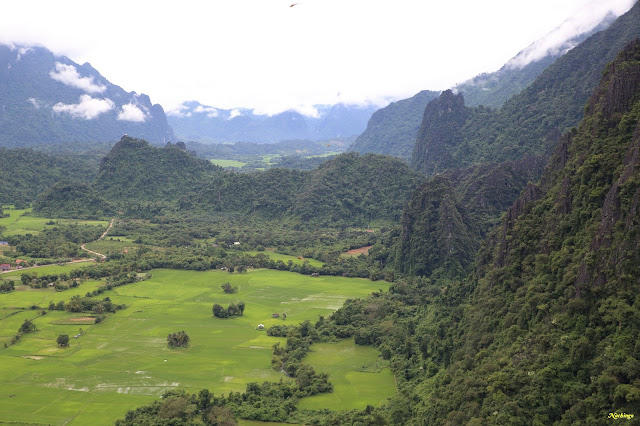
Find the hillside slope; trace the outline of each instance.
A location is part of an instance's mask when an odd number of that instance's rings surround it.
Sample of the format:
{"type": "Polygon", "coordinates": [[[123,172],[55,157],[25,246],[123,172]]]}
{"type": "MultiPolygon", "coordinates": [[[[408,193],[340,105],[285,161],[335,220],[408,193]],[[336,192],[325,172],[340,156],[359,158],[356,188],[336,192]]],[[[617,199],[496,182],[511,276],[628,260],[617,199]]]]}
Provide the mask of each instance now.
{"type": "Polygon", "coordinates": [[[422,355],[425,363],[440,359],[441,370],[418,387],[423,401],[415,408],[414,417],[429,424],[461,424],[469,422],[488,424],[605,424],[609,412],[637,413],[640,408],[640,354],[637,343],[640,326],[640,300],[637,296],[640,285],[640,103],[640,41],[633,41],[606,70],[599,86],[587,104],[585,117],[580,126],[563,137],[555,152],[539,186],[530,185],[511,207],[479,256],[476,274],[441,300],[451,314],[426,326],[425,333],[433,332],[447,323],[446,341],[450,343],[448,357],[434,345],[428,345],[422,355]]]}

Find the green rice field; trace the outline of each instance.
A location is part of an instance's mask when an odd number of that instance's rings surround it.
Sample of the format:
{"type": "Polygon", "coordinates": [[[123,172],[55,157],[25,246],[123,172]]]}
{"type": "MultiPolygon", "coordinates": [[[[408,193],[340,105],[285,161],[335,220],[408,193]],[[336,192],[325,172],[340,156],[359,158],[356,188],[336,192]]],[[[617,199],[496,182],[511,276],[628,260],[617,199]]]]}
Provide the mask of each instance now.
{"type": "MultiPolygon", "coordinates": [[[[271,346],[282,339],[269,337],[257,328],[258,323],[267,327],[284,321],[271,318],[272,313],[287,313],[287,323],[314,320],[335,310],[348,298],[364,297],[380,287],[381,282],[340,277],[312,277],[277,270],[251,270],[245,274],[231,274],[221,271],[154,270],[150,280],[118,287],[101,295],[128,307],[109,316],[103,323],[94,325],[83,314],[55,311],[39,316],[38,310],[25,309],[34,304],[45,308],[50,301],[67,300],[76,294],[82,295],[101,284],[97,281],[87,281],[77,288],[58,293],[51,289],[35,290],[23,288],[0,296],[0,423],[59,424],[93,425],[111,424],[128,410],[149,402],[167,390],[178,388],[193,392],[206,388],[217,394],[244,390],[247,382],[282,379],[282,374],[270,368],[271,346]],[[230,319],[214,319],[211,309],[214,302],[225,306],[239,301],[246,302],[244,316],[230,319]],[[169,349],[165,340],[168,334],[183,330],[191,337],[191,345],[184,349],[169,349]],[[16,344],[3,349],[25,319],[32,319],[39,331],[26,335],[16,344]],[[71,339],[68,348],[57,347],[56,339],[59,334],[78,335],[81,328],[82,336],[71,339]],[[240,290],[235,294],[223,294],[221,284],[229,282],[240,290]]],[[[328,373],[335,389],[326,401],[316,396],[300,401],[303,408],[347,408],[378,404],[395,392],[393,377],[384,366],[379,373],[355,371],[363,366],[375,364],[378,358],[375,349],[358,347],[348,340],[334,345],[316,344],[307,362],[328,373]]]]}
{"type": "Polygon", "coordinates": [[[247,163],[235,160],[223,159],[211,159],[210,162],[218,166],[227,168],[230,167],[236,168],[240,168],[246,165],[247,163]]]}
{"type": "Polygon", "coordinates": [[[6,236],[31,233],[36,234],[43,230],[48,226],[54,226],[57,224],[78,224],[98,226],[106,228],[109,223],[108,221],[92,220],[62,219],[53,219],[29,216],[23,216],[23,214],[30,212],[32,209],[5,209],[4,213],[10,216],[0,219],[0,226],[7,228],[2,234],[6,236]],[[46,225],[52,221],[56,223],[52,225],[46,225]]]}

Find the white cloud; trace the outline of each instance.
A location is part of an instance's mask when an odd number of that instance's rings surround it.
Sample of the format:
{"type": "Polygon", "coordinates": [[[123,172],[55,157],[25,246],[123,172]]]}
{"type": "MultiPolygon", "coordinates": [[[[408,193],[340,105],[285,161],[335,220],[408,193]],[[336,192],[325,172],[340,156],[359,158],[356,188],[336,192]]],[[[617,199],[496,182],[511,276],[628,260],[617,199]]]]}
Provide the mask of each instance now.
{"type": "Polygon", "coordinates": [[[101,114],[112,110],[115,106],[114,102],[107,98],[103,99],[93,98],[89,95],[85,94],[79,97],[79,104],[64,104],[60,102],[52,107],[54,112],[59,113],[67,113],[74,118],[82,118],[88,120],[96,118],[101,114]]]}
{"type": "Polygon", "coordinates": [[[39,109],[41,106],[35,98],[31,97],[32,98],[28,98],[27,101],[28,102],[34,106],[34,108],[39,109]]]}
{"type": "Polygon", "coordinates": [[[106,90],[106,86],[94,83],[94,77],[81,77],[74,66],[56,62],[55,67],[55,71],[51,71],[49,74],[52,79],[59,81],[66,85],[80,89],[91,94],[98,93],[102,93],[106,90]]]}
{"type": "Polygon", "coordinates": [[[122,121],[139,122],[144,122],[147,116],[144,111],[137,106],[131,103],[122,106],[121,110],[118,114],[117,119],[122,121]]]}
{"type": "Polygon", "coordinates": [[[218,116],[219,114],[218,110],[216,108],[207,106],[199,105],[197,106],[195,110],[192,111],[195,113],[206,113],[208,118],[214,118],[218,116]]]}
{"type": "Polygon", "coordinates": [[[20,47],[19,49],[18,47],[18,52],[17,54],[16,61],[20,61],[22,57],[23,56],[28,53],[32,51],[32,49],[28,47],[20,47]]]}
{"type": "Polygon", "coordinates": [[[234,109],[230,111],[230,114],[227,120],[231,120],[235,118],[243,115],[241,110],[239,109],[234,109]]]}
{"type": "Polygon", "coordinates": [[[183,103],[176,106],[167,109],[165,112],[167,116],[181,117],[189,117],[193,114],[189,111],[189,107],[183,104],[183,103]]]}

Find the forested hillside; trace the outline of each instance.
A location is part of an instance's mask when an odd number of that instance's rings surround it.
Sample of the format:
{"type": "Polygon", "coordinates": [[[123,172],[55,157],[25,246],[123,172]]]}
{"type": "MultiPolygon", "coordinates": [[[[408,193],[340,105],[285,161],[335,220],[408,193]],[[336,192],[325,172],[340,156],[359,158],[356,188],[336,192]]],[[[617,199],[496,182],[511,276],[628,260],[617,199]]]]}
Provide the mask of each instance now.
{"type": "Polygon", "coordinates": [[[87,183],[92,181],[96,174],[98,166],[98,158],[91,156],[77,156],[73,158],[66,156],[53,156],[29,149],[8,149],[0,147],[0,203],[10,204],[18,202],[22,204],[32,202],[38,194],[42,193],[49,187],[62,179],[71,179],[87,183]]]}
{"type": "MultiPolygon", "coordinates": [[[[421,178],[400,160],[390,157],[371,154],[363,156],[353,153],[338,155],[323,163],[315,170],[301,171],[274,168],[264,172],[238,173],[223,170],[207,161],[195,158],[185,150],[185,144],[168,144],[163,148],[152,147],[147,141],[124,136],[102,161],[99,172],[91,187],[112,206],[118,206],[133,215],[151,216],[169,212],[196,214],[203,217],[225,216],[230,214],[288,221],[299,226],[319,226],[338,227],[357,224],[363,226],[375,220],[396,221],[400,218],[403,206],[421,178]]],[[[69,185],[59,185],[38,200],[37,211],[67,217],[71,214],[60,201],[68,198],[69,185]]],[[[92,194],[87,195],[95,207],[101,203],[92,194]]],[[[102,212],[111,211],[112,207],[103,206],[102,212]]]]}

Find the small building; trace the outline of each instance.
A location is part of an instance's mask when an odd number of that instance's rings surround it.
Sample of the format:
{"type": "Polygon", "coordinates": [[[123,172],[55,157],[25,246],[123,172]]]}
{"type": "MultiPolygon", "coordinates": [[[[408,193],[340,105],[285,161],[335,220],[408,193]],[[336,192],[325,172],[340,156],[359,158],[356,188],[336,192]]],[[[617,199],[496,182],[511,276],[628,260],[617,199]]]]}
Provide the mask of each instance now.
{"type": "Polygon", "coordinates": [[[9,244],[8,242],[4,241],[0,241],[0,246],[8,246],[9,244]]]}
{"type": "Polygon", "coordinates": [[[0,264],[0,271],[9,271],[10,269],[10,265],[8,264],[0,264]]]}
{"type": "Polygon", "coordinates": [[[27,264],[28,262],[24,260],[20,259],[16,259],[14,263],[17,265],[22,263],[27,264]]]}
{"type": "Polygon", "coordinates": [[[257,329],[260,330],[264,330],[264,324],[258,324],[257,329]]]}
{"type": "Polygon", "coordinates": [[[272,318],[279,318],[280,315],[277,313],[273,313],[272,316],[272,318]]]}
{"type": "Polygon", "coordinates": [[[315,272],[310,275],[313,277],[318,277],[319,275],[319,273],[315,272]]]}
{"type": "Polygon", "coordinates": [[[234,245],[238,245],[242,244],[238,241],[237,241],[232,244],[234,245]]]}

